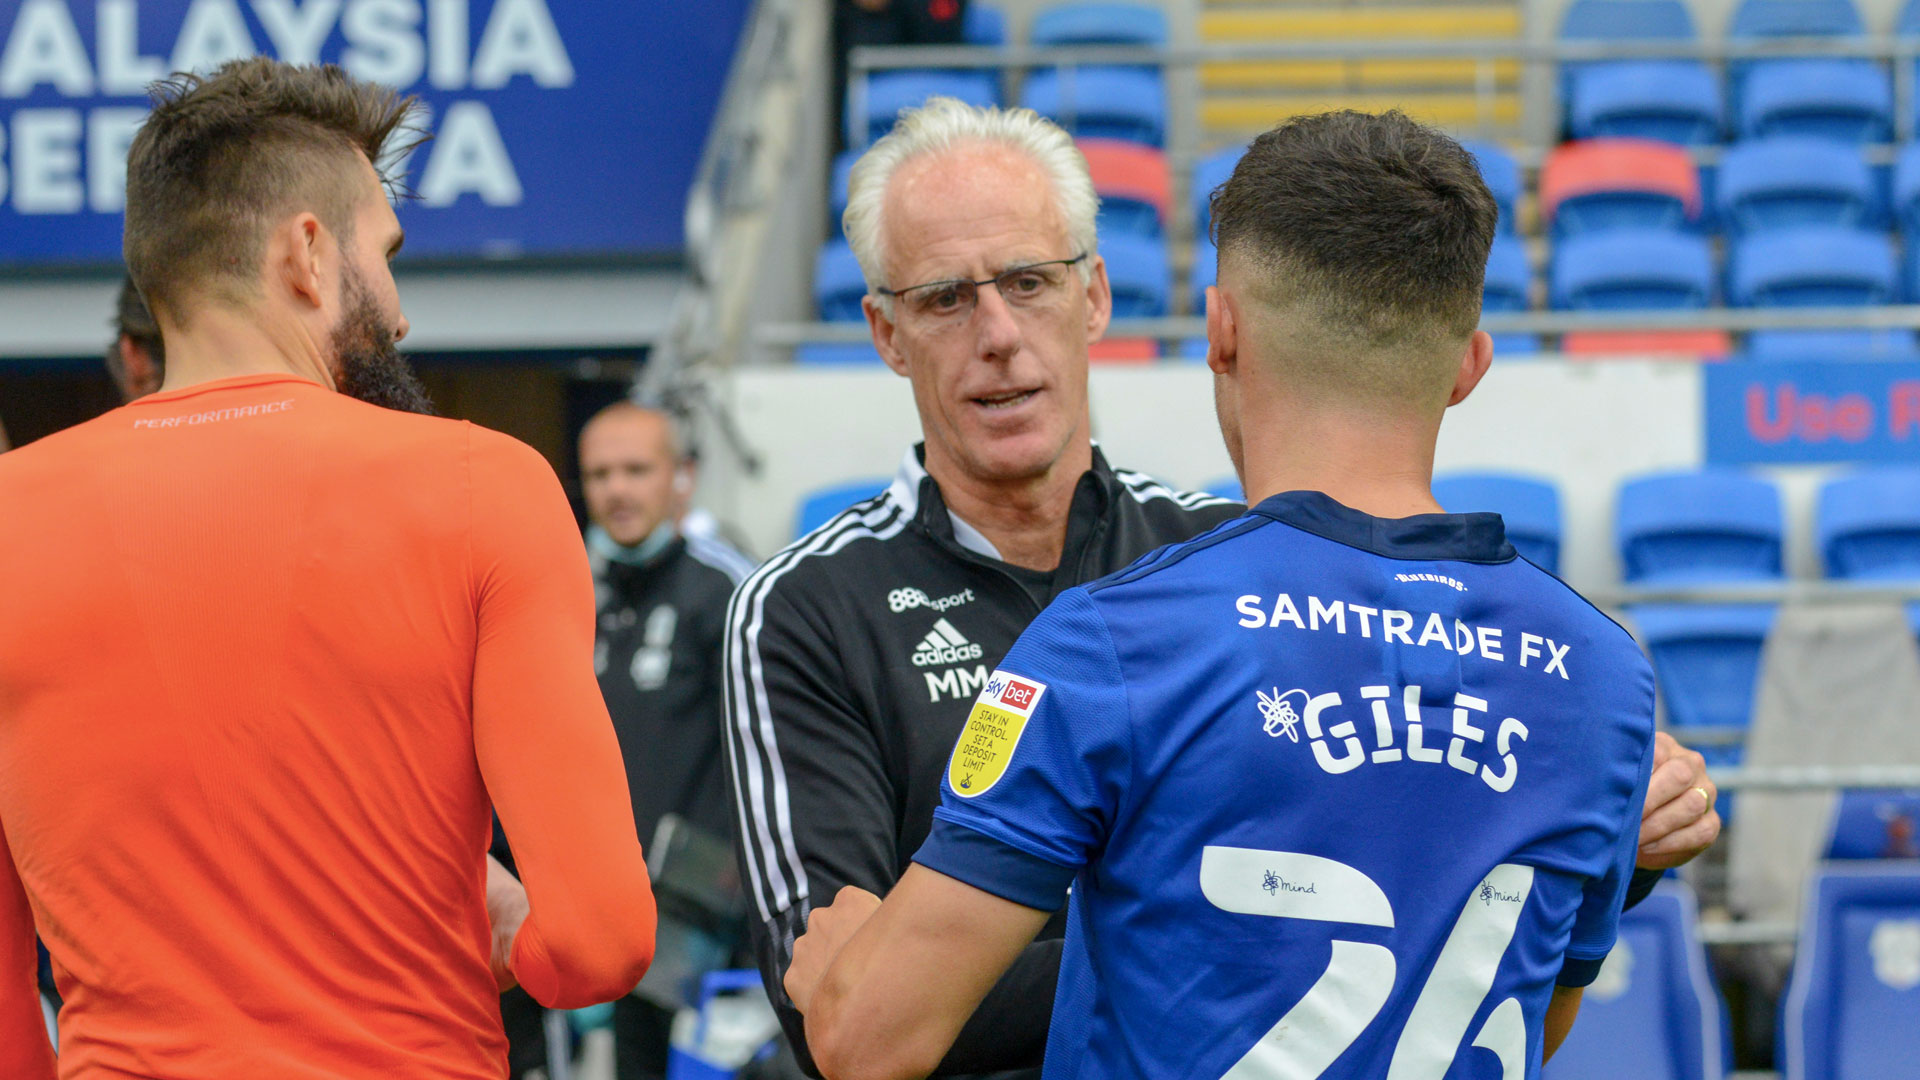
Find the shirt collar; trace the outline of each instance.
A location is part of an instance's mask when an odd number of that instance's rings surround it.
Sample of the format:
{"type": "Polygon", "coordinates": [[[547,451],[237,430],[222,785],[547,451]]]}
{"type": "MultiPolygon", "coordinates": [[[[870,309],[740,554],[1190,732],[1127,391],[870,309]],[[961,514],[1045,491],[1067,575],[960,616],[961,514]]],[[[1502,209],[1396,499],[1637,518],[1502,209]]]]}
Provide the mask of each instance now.
{"type": "Polygon", "coordinates": [[[1493,513],[1449,514],[1426,514],[1394,519],[1375,517],[1345,506],[1318,491],[1293,491],[1276,494],[1253,507],[1250,511],[1324,538],[1387,558],[1420,561],[1508,562],[1516,557],[1515,549],[1507,542],[1502,517],[1493,513]]]}
{"type": "MultiPolygon", "coordinates": [[[[908,448],[888,489],[891,496],[911,516],[924,519],[938,512],[954,542],[964,549],[997,561],[1004,561],[994,545],[974,526],[952,512],[940,497],[937,484],[927,472],[923,464],[924,443],[916,443],[908,448]],[[929,497],[923,499],[923,484],[929,497]]],[[[1088,474],[1111,499],[1110,489],[1117,481],[1097,442],[1092,447],[1092,464],[1088,474]]]]}

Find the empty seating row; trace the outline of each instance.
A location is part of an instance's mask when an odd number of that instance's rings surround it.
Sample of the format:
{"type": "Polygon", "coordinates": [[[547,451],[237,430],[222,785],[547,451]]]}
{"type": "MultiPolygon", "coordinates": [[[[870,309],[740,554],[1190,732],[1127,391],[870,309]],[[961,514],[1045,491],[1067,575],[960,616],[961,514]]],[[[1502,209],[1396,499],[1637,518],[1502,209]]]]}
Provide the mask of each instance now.
{"type": "MultiPolygon", "coordinates": [[[[1638,136],[1685,144],[1713,143],[1728,129],[1744,137],[1795,134],[1857,142],[1887,141],[1894,129],[1894,84],[1885,66],[1865,58],[1808,58],[1738,60],[1728,65],[1726,94],[1713,70],[1700,61],[1672,59],[1627,59],[1570,63],[1562,68],[1562,92],[1568,130],[1574,138],[1615,135],[1638,136]]],[[[1565,15],[1560,36],[1566,41],[1693,41],[1699,38],[1688,7],[1679,0],[1575,0],[1565,15]]],[[[1851,0],[1743,0],[1733,11],[1726,36],[1735,43],[1806,37],[1862,38],[1867,31],[1851,0]]],[[[1899,22],[1902,34],[1920,29],[1920,4],[1909,3],[1899,22]]]]}

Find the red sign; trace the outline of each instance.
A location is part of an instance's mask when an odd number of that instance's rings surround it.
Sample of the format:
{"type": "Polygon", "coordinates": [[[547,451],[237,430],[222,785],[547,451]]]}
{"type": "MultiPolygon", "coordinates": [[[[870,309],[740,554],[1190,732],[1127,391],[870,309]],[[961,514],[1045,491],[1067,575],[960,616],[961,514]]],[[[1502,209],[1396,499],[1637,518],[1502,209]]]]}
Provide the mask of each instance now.
{"type": "Polygon", "coordinates": [[[1010,679],[1006,688],[1002,693],[1000,699],[1003,703],[1022,710],[1031,709],[1037,689],[1029,684],[1010,679]]]}

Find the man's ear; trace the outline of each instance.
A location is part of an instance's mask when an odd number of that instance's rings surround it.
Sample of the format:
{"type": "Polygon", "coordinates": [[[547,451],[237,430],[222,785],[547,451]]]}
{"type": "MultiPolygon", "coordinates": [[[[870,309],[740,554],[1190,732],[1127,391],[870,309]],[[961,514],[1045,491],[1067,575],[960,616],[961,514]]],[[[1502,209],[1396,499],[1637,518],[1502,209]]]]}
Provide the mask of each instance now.
{"type": "Polygon", "coordinates": [[[1208,345],[1206,358],[1209,368],[1217,375],[1229,375],[1237,364],[1237,320],[1227,297],[1216,284],[1205,289],[1206,320],[1208,345]]]}
{"type": "Polygon", "coordinates": [[[1448,403],[1449,407],[1461,403],[1472,393],[1489,369],[1493,354],[1492,336],[1483,331],[1475,331],[1462,355],[1455,381],[1448,403]]]}
{"type": "Polygon", "coordinates": [[[862,307],[869,324],[871,337],[875,348],[885,364],[899,376],[907,377],[909,373],[904,355],[895,347],[894,336],[897,331],[897,325],[881,307],[879,299],[869,293],[862,300],[862,307]]]}
{"type": "Polygon", "coordinates": [[[332,235],[312,212],[302,212],[283,221],[276,229],[268,250],[272,264],[269,268],[293,295],[314,308],[325,307],[327,302],[325,263],[328,255],[338,253],[332,235]]]}
{"type": "Polygon", "coordinates": [[[1092,255],[1093,266],[1087,286],[1088,294],[1087,340],[1090,344],[1100,341],[1107,330],[1112,317],[1112,298],[1110,281],[1103,257],[1092,255]]]}

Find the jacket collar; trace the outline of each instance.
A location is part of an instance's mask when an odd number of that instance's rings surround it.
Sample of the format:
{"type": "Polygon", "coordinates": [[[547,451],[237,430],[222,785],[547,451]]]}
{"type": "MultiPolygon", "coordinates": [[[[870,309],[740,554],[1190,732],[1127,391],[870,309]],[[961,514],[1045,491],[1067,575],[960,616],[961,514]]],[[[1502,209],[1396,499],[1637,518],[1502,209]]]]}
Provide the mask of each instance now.
{"type": "MultiPolygon", "coordinates": [[[[924,467],[924,443],[916,443],[907,450],[888,490],[892,498],[906,509],[921,527],[936,538],[990,559],[1003,561],[997,549],[976,527],[955,515],[946,505],[937,484],[924,467]]],[[[1082,497],[1091,484],[1101,512],[1112,503],[1119,481],[1096,443],[1092,448],[1091,467],[1081,478],[1074,497],[1074,513],[1080,511],[1082,497]]]]}
{"type": "Polygon", "coordinates": [[[1506,539],[1503,520],[1494,513],[1450,514],[1427,514],[1395,519],[1378,518],[1345,506],[1318,491],[1293,491],[1277,494],[1259,503],[1252,512],[1336,542],[1389,558],[1420,561],[1508,562],[1516,557],[1516,551],[1506,539]]]}

